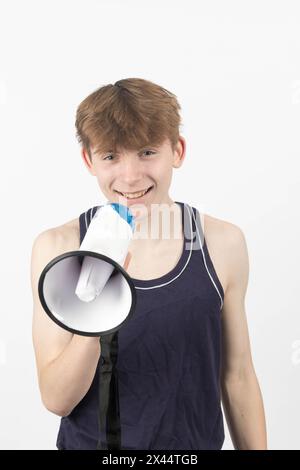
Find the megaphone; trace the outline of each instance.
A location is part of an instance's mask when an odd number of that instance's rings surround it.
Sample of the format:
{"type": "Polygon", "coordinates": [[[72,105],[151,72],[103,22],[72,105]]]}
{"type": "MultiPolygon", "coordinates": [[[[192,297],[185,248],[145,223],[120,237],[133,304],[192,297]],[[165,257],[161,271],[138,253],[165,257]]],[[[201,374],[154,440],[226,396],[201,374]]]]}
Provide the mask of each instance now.
{"type": "Polygon", "coordinates": [[[53,321],[65,329],[73,333],[85,336],[100,336],[109,335],[119,330],[129,319],[134,314],[136,303],[136,292],[133,282],[123,266],[128,251],[128,247],[134,231],[134,218],[128,207],[115,203],[108,203],[99,208],[91,222],[79,249],[75,251],[70,251],[56,257],[47,264],[40,275],[38,286],[39,297],[44,310],[53,321]]]}

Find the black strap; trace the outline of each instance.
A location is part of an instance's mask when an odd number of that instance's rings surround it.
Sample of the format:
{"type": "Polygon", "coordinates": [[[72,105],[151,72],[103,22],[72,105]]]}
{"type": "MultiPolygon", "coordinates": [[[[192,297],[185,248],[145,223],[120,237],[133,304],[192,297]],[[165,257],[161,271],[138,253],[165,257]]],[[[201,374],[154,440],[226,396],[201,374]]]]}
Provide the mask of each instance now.
{"type": "MultiPolygon", "coordinates": [[[[109,335],[105,335],[100,338],[101,350],[101,354],[99,370],[99,406],[98,410],[99,428],[99,439],[97,445],[97,449],[109,449],[113,450],[121,448],[121,435],[120,416],[119,403],[118,380],[116,365],[118,354],[118,331],[109,335]]],[[[80,243],[81,245],[91,221],[100,206],[95,206],[79,216],[80,230],[80,243]]],[[[118,272],[115,268],[111,276],[118,272]]]]}
{"type": "Polygon", "coordinates": [[[121,449],[121,434],[120,415],[119,402],[118,377],[116,365],[118,354],[118,331],[109,335],[102,336],[100,339],[101,347],[101,361],[99,371],[99,431],[100,431],[97,449],[101,449],[116,450],[121,449]],[[104,436],[106,436],[106,440],[102,441],[104,436]]]}

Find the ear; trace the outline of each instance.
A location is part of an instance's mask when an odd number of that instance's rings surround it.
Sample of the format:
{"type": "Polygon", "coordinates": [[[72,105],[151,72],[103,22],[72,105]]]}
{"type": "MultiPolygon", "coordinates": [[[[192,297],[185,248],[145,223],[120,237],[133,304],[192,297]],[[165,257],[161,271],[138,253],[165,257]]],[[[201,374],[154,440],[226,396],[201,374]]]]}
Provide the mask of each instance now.
{"type": "Polygon", "coordinates": [[[173,168],[179,168],[182,164],[184,160],[186,152],[186,143],[185,139],[181,136],[180,135],[174,151],[173,168]]]}
{"type": "Polygon", "coordinates": [[[93,164],[90,159],[87,150],[84,148],[82,148],[81,151],[81,155],[83,159],[84,163],[91,175],[95,176],[96,175],[93,164]]]}

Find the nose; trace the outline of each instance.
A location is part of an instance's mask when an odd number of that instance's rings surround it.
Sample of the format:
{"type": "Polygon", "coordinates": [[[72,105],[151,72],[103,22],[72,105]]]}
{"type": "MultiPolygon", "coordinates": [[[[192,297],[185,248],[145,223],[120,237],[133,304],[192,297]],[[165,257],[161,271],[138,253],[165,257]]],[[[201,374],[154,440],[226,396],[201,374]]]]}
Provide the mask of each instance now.
{"type": "Polygon", "coordinates": [[[143,175],[143,167],[141,163],[137,159],[133,158],[127,158],[129,159],[124,159],[121,170],[120,175],[125,185],[129,186],[128,187],[128,191],[131,187],[134,188],[140,180],[141,181],[142,181],[143,175]]]}

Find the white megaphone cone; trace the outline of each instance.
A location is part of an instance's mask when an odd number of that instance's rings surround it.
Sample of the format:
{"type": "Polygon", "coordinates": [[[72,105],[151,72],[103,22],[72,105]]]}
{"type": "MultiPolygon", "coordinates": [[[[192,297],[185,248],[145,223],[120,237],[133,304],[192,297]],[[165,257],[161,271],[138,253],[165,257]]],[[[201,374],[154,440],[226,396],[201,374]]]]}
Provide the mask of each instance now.
{"type": "Polygon", "coordinates": [[[48,263],[41,274],[39,281],[39,295],[42,306],[46,312],[57,324],[74,333],[89,336],[98,336],[107,335],[119,329],[134,311],[136,300],[135,288],[130,277],[123,267],[134,229],[134,218],[129,209],[125,206],[115,203],[108,203],[98,209],[89,226],[85,236],[78,250],[64,253],[48,263]]]}

